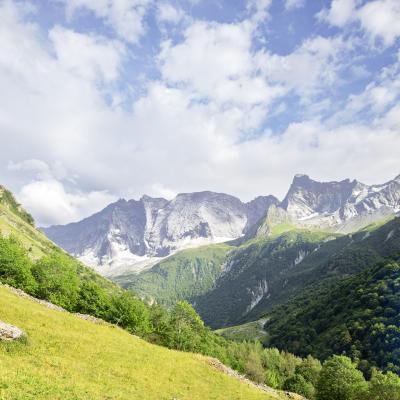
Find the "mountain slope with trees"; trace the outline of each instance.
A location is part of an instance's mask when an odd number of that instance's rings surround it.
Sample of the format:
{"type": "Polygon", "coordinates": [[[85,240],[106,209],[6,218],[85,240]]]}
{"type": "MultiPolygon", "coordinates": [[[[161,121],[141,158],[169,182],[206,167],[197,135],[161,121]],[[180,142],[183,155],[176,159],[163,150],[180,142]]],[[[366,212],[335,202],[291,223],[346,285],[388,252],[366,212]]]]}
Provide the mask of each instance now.
{"type": "Polygon", "coordinates": [[[294,298],[287,303],[274,309],[268,316],[268,321],[265,328],[270,336],[267,344],[281,348],[300,355],[311,354],[321,359],[325,359],[332,354],[345,354],[354,359],[358,360],[359,365],[365,372],[369,371],[370,366],[376,366],[382,369],[400,373],[400,270],[399,257],[395,260],[387,260],[367,269],[359,274],[344,280],[327,289],[321,287],[304,291],[302,295],[294,298]]]}

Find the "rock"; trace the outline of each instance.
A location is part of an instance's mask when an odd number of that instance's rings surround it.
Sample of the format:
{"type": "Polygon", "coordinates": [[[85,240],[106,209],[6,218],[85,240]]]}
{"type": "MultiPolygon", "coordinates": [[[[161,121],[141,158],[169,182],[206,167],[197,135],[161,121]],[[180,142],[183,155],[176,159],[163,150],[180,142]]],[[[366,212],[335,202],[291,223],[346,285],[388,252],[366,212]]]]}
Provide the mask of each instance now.
{"type": "Polygon", "coordinates": [[[24,336],[24,332],[20,329],[12,325],[0,321],[0,340],[10,341],[18,339],[24,336]]]}

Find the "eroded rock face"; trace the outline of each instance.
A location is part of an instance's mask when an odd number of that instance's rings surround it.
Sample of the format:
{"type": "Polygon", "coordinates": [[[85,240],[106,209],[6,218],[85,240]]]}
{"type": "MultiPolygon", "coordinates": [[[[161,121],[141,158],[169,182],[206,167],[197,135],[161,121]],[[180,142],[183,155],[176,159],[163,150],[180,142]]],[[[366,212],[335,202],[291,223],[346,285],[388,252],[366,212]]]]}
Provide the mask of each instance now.
{"type": "Polygon", "coordinates": [[[20,329],[12,325],[0,321],[0,340],[10,341],[18,339],[24,336],[24,332],[20,329]]]}
{"type": "Polygon", "coordinates": [[[139,200],[120,200],[111,204],[101,211],[79,222],[42,229],[48,237],[68,252],[106,276],[119,275],[129,271],[138,271],[178,250],[213,243],[223,242],[239,238],[246,233],[259,220],[263,217],[270,206],[279,202],[274,196],[260,196],[248,203],[244,203],[237,198],[226,194],[206,191],[193,193],[181,193],[171,200],[144,196],[139,200]]]}

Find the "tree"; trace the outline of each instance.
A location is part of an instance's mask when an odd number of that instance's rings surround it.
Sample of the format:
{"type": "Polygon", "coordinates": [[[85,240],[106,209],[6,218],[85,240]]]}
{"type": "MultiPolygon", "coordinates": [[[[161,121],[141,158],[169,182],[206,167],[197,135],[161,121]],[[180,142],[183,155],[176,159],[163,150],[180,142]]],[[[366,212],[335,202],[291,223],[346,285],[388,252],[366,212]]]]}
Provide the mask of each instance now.
{"type": "Polygon", "coordinates": [[[294,392],[303,396],[310,400],[314,399],[315,393],[315,389],[311,382],[306,381],[306,380],[301,374],[296,374],[291,377],[285,380],[283,387],[283,389],[289,391],[294,392]]]}
{"type": "Polygon", "coordinates": [[[400,400],[400,377],[391,372],[385,374],[375,369],[372,372],[372,376],[369,385],[369,391],[366,400],[400,400]]]}
{"type": "Polygon", "coordinates": [[[367,391],[367,384],[362,374],[348,357],[335,355],[328,359],[323,365],[316,387],[318,400],[354,400],[359,393],[367,391]]]}
{"type": "Polygon", "coordinates": [[[61,253],[54,252],[36,262],[32,269],[32,273],[38,284],[37,294],[39,298],[43,298],[71,311],[75,310],[79,295],[79,288],[80,280],[77,273],[77,266],[76,261],[61,253]]]}
{"type": "Polygon", "coordinates": [[[265,373],[263,368],[259,354],[253,351],[249,353],[245,366],[245,372],[248,377],[252,380],[258,383],[264,383],[265,379],[265,373]]]}
{"type": "Polygon", "coordinates": [[[315,387],[317,384],[320,372],[321,372],[322,366],[319,360],[312,357],[312,356],[308,355],[305,359],[302,360],[301,364],[297,366],[295,372],[303,376],[305,380],[311,383],[315,387]]]}
{"type": "Polygon", "coordinates": [[[0,281],[22,289],[29,293],[34,294],[37,286],[31,271],[32,263],[27,255],[25,250],[20,242],[16,238],[11,236],[10,238],[6,238],[0,237],[0,281]]]}
{"type": "Polygon", "coordinates": [[[96,283],[92,281],[84,281],[81,285],[79,292],[79,296],[76,307],[77,311],[93,315],[98,317],[102,317],[104,316],[109,305],[109,298],[104,289],[103,289],[96,283]]]}
{"type": "Polygon", "coordinates": [[[149,310],[143,302],[135,297],[135,295],[125,291],[115,295],[111,299],[110,306],[107,315],[107,320],[124,328],[130,332],[142,336],[147,335],[152,329],[150,321],[150,315],[149,310]]]}
{"type": "Polygon", "coordinates": [[[171,312],[171,316],[172,334],[169,343],[169,347],[171,347],[186,351],[200,351],[201,341],[206,329],[203,322],[200,317],[189,303],[185,301],[180,301],[176,303],[171,312]]]}

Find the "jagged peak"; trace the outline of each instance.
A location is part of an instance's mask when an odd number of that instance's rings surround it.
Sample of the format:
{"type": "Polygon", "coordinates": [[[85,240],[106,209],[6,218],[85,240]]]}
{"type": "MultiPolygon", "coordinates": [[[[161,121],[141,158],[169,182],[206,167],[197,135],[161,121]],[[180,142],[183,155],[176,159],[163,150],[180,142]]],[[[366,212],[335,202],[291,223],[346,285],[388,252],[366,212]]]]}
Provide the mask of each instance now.
{"type": "Polygon", "coordinates": [[[400,182],[400,174],[396,176],[393,180],[393,181],[400,182]]]}

